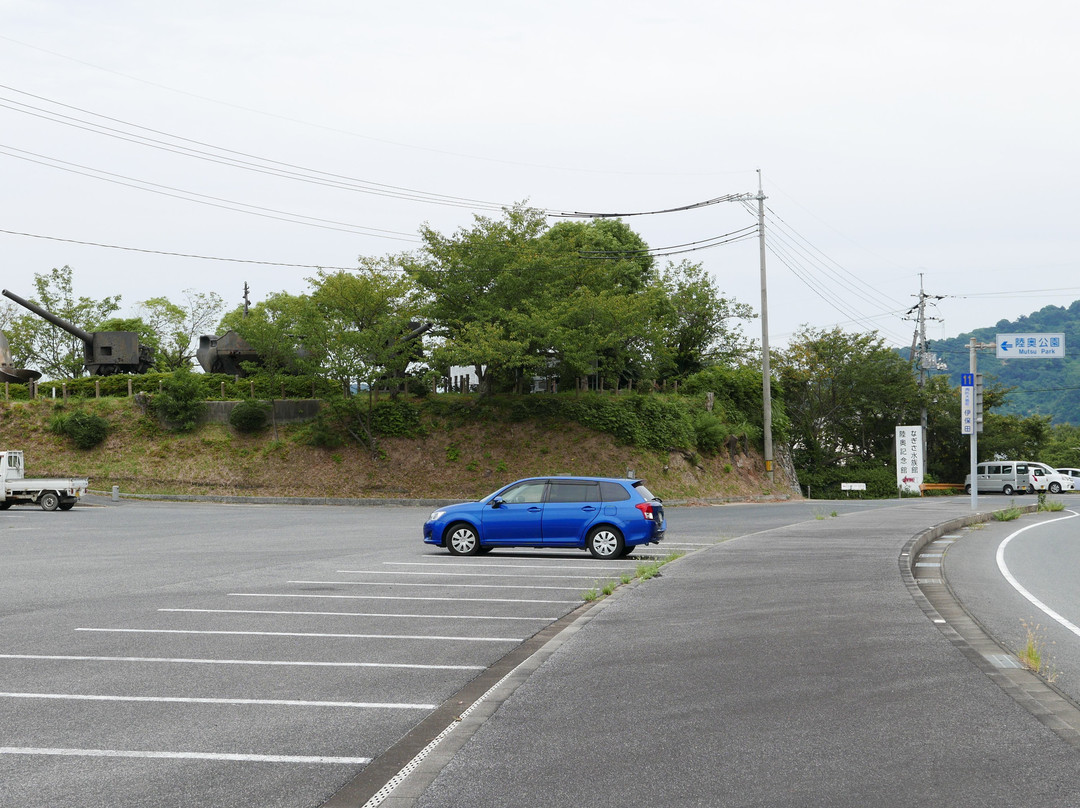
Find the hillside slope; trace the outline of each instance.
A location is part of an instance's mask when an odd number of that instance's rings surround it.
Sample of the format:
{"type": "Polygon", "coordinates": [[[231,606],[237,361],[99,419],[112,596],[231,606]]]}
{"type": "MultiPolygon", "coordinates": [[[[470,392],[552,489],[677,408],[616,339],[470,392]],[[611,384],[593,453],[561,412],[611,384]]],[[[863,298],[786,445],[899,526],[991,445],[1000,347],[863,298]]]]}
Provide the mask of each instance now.
{"type": "Polygon", "coordinates": [[[474,424],[433,428],[420,438],[380,438],[376,456],[363,445],[327,450],[299,443],[300,426],[281,427],[277,441],[269,430],[255,437],[241,435],[225,425],[205,424],[190,435],[166,432],[126,399],[104,399],[83,404],[110,421],[110,436],[98,447],[84,452],[48,428],[52,419],[72,406],[43,398],[32,402],[0,402],[0,447],[25,450],[28,476],[71,475],[89,476],[92,490],[108,491],[116,484],[123,493],[269,496],[473,499],[520,477],[549,474],[572,474],[644,477],[653,491],[665,499],[695,500],[742,499],[794,495],[794,486],[786,477],[769,486],[759,453],[701,457],[679,453],[657,453],[617,444],[613,438],[572,423],[542,424],[538,422],[474,424]]]}
{"type": "Polygon", "coordinates": [[[1080,301],[1075,301],[1068,307],[1048,306],[1012,321],[1002,319],[994,327],[982,328],[953,338],[933,341],[932,349],[948,363],[950,380],[957,387],[960,383],[960,374],[969,371],[969,340],[973,336],[981,343],[994,343],[998,334],[1033,333],[1064,333],[1066,350],[1064,359],[1025,359],[999,360],[992,351],[978,351],[978,368],[988,383],[996,382],[1014,389],[998,412],[1022,416],[1051,415],[1054,423],[1080,424],[1080,301]]]}

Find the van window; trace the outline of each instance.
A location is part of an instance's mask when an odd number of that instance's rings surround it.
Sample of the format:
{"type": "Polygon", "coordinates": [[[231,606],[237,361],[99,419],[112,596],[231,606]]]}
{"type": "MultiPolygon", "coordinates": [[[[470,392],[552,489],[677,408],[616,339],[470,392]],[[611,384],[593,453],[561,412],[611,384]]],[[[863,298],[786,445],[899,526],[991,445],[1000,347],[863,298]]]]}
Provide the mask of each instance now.
{"type": "Polygon", "coordinates": [[[1002,473],[1002,469],[1000,465],[991,465],[987,467],[987,474],[997,475],[1002,473]]]}
{"type": "Polygon", "coordinates": [[[1016,466],[1016,471],[1018,475],[1028,474],[1028,464],[1018,463],[1016,466]]]}
{"type": "Polygon", "coordinates": [[[1013,472],[1013,468],[1011,464],[1009,465],[1003,465],[1001,473],[1005,475],[1011,475],[1013,472]]]}

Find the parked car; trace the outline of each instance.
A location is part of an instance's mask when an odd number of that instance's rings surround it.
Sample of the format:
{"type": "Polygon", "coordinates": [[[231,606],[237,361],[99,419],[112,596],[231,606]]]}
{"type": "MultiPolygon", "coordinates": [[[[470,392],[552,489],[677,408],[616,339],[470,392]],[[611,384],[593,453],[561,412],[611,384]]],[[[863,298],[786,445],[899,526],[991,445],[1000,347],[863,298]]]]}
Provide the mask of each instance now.
{"type": "MultiPolygon", "coordinates": [[[[1073,488],[1071,478],[1061,475],[1051,467],[1038,462],[1001,460],[981,463],[976,466],[978,493],[989,493],[1000,492],[1006,495],[1029,493],[1044,491],[1054,494],[1073,488]]],[[[970,473],[965,479],[965,491],[970,493],[971,489],[970,473]]]]}
{"type": "Polygon", "coordinates": [[[1067,467],[1065,468],[1060,468],[1056,470],[1058,474],[1069,478],[1071,485],[1070,490],[1078,490],[1080,487],[1080,469],[1076,468],[1067,467]]]}
{"type": "Polygon", "coordinates": [[[587,549],[595,558],[610,559],[629,555],[637,546],[661,542],[667,528],[662,501],[650,492],[642,480],[611,478],[574,477],[543,477],[522,479],[501,488],[478,501],[446,506],[433,512],[423,527],[423,542],[444,547],[453,555],[473,555],[501,547],[568,548],[587,549]]]}

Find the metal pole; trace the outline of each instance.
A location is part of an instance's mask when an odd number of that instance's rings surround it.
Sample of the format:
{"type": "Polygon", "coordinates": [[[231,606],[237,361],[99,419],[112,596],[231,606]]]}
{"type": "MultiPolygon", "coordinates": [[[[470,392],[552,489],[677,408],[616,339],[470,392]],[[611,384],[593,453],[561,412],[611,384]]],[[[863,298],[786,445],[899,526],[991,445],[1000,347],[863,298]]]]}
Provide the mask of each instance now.
{"type": "MultiPolygon", "coordinates": [[[[969,472],[971,484],[971,507],[973,511],[977,510],[978,501],[977,474],[977,442],[978,424],[973,422],[970,437],[970,468],[969,472]]],[[[969,371],[974,376],[977,372],[977,346],[976,337],[971,337],[969,344],[969,371]]]]}
{"type": "Polygon", "coordinates": [[[764,454],[765,470],[770,484],[774,481],[771,403],[771,378],[767,299],[766,254],[765,248],[764,203],[760,168],[757,172],[759,177],[758,210],[761,298],[762,352],[762,371],[764,454]]]}

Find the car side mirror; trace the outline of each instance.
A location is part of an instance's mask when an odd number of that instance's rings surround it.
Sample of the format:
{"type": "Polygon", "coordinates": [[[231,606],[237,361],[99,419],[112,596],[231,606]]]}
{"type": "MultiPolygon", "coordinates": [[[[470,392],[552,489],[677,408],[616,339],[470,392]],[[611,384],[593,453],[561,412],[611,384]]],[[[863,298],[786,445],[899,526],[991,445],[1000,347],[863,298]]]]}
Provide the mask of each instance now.
{"type": "Polygon", "coordinates": [[[492,500],[491,504],[492,508],[499,508],[503,503],[504,505],[504,501],[501,497],[497,497],[492,500]]]}

